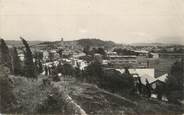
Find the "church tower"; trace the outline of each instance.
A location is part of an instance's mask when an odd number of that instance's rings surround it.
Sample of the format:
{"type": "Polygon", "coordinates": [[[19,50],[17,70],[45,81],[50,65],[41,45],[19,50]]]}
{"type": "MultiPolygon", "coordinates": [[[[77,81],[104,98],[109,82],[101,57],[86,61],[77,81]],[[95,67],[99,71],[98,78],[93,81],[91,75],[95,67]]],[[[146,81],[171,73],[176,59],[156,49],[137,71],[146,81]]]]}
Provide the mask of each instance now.
{"type": "Polygon", "coordinates": [[[62,37],[60,43],[61,47],[64,47],[64,41],[62,37]]]}

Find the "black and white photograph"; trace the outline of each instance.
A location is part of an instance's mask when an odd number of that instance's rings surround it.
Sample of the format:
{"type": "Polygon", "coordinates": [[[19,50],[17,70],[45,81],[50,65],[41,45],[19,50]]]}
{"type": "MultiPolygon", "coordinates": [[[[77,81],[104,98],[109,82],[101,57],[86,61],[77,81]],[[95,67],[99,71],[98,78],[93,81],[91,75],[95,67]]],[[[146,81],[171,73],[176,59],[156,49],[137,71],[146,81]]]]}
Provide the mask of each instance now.
{"type": "Polygon", "coordinates": [[[0,0],[0,115],[8,114],[53,115],[184,115],[184,0],[0,0]]]}

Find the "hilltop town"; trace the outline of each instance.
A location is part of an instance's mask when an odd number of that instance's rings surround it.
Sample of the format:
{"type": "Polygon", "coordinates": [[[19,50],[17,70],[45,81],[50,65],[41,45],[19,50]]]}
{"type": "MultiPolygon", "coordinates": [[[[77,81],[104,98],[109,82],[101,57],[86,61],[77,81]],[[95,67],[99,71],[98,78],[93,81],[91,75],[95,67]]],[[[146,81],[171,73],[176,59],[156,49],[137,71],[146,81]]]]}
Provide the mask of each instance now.
{"type": "Polygon", "coordinates": [[[28,41],[24,38],[20,37],[20,42],[12,42],[1,39],[0,48],[0,61],[1,73],[0,84],[3,88],[0,93],[3,101],[2,103],[1,112],[10,113],[42,113],[83,114],[100,114],[104,113],[113,114],[151,114],[184,113],[182,108],[184,103],[183,98],[184,66],[184,46],[180,45],[164,45],[156,44],[147,46],[119,44],[109,41],[105,41],[98,39],[83,39],[71,41],[65,41],[63,37],[57,41],[34,42],[28,41]],[[9,90],[7,94],[4,95],[5,89],[9,90]]]}

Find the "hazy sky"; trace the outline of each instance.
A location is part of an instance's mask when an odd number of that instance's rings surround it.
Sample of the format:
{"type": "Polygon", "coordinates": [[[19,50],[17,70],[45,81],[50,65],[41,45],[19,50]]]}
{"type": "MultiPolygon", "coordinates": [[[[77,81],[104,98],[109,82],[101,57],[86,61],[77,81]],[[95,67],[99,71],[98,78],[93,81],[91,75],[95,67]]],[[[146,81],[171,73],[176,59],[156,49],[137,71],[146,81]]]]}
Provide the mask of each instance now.
{"type": "Polygon", "coordinates": [[[105,40],[112,40],[116,42],[124,43],[139,42],[175,42],[184,43],[184,0],[0,0],[0,36],[5,39],[18,40],[20,35],[29,40],[59,40],[62,36],[66,40],[70,40],[82,38],[99,38],[105,40]]]}

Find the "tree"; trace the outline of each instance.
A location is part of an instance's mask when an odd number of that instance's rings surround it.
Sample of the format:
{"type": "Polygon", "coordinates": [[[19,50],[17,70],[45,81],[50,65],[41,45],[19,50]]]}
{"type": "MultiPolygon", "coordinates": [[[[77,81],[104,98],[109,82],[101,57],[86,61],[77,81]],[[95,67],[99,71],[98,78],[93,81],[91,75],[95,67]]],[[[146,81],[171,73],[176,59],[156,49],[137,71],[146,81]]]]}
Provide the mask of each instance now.
{"type": "Polygon", "coordinates": [[[43,60],[43,52],[37,51],[35,53],[34,51],[33,57],[37,60],[38,59],[39,60],[43,60]]]}
{"type": "Polygon", "coordinates": [[[11,49],[11,54],[10,52],[11,56],[12,69],[12,73],[15,75],[19,75],[22,74],[22,69],[20,60],[18,56],[17,49],[18,48],[14,47],[11,49]]]}
{"type": "Polygon", "coordinates": [[[35,60],[36,72],[39,74],[43,72],[43,67],[40,59],[37,59],[35,60]]]}
{"type": "Polygon", "coordinates": [[[39,73],[42,73],[43,71],[43,67],[41,61],[39,59],[38,63],[39,67],[39,73]]]}
{"type": "Polygon", "coordinates": [[[49,51],[49,56],[48,54],[49,61],[53,61],[54,59],[54,53],[53,53],[49,51]]]}
{"type": "Polygon", "coordinates": [[[168,77],[166,82],[167,84],[167,96],[169,101],[171,102],[178,103],[179,100],[183,99],[184,89],[184,64],[183,59],[182,61],[178,61],[173,64],[171,68],[171,71],[168,77]]]}
{"type": "Polygon", "coordinates": [[[93,62],[89,65],[87,67],[85,70],[85,74],[88,82],[90,82],[98,84],[100,83],[100,79],[102,78],[103,74],[103,70],[102,65],[98,62],[95,61],[93,62]]]}
{"type": "Polygon", "coordinates": [[[35,66],[34,66],[32,53],[30,49],[29,45],[26,40],[21,37],[20,38],[25,47],[24,56],[25,60],[24,58],[24,75],[29,78],[36,78],[37,77],[35,73],[35,66]]]}
{"type": "Polygon", "coordinates": [[[34,55],[33,56],[35,60],[35,65],[37,73],[42,73],[43,71],[42,63],[41,63],[43,59],[43,52],[38,51],[34,52],[34,55]]]}
{"type": "Polygon", "coordinates": [[[73,75],[74,73],[74,69],[71,64],[65,63],[63,66],[62,74],[65,75],[73,75]]]}
{"type": "Polygon", "coordinates": [[[75,69],[75,77],[79,79],[79,80],[83,80],[81,79],[82,75],[82,71],[80,69],[80,65],[77,61],[77,66],[73,69],[75,69]]]}
{"type": "Polygon", "coordinates": [[[89,55],[90,51],[90,46],[88,45],[86,45],[83,50],[83,52],[87,55],[89,55]]]}
{"type": "Polygon", "coordinates": [[[103,48],[98,48],[97,54],[98,53],[104,56],[103,57],[107,56],[106,55],[106,53],[103,48]]]}
{"type": "Polygon", "coordinates": [[[60,49],[56,52],[59,53],[60,58],[62,58],[63,52],[65,50],[62,49],[60,49]]]}
{"type": "Polygon", "coordinates": [[[122,82],[123,78],[120,72],[115,70],[116,69],[107,69],[109,70],[105,70],[103,78],[101,81],[100,86],[101,87],[114,93],[116,92],[120,92],[124,87],[121,87],[125,84],[122,82]]]}
{"type": "Polygon", "coordinates": [[[0,39],[0,64],[1,64],[9,68],[11,72],[12,69],[11,68],[11,59],[9,54],[9,50],[4,40],[2,39],[0,39]]]}

